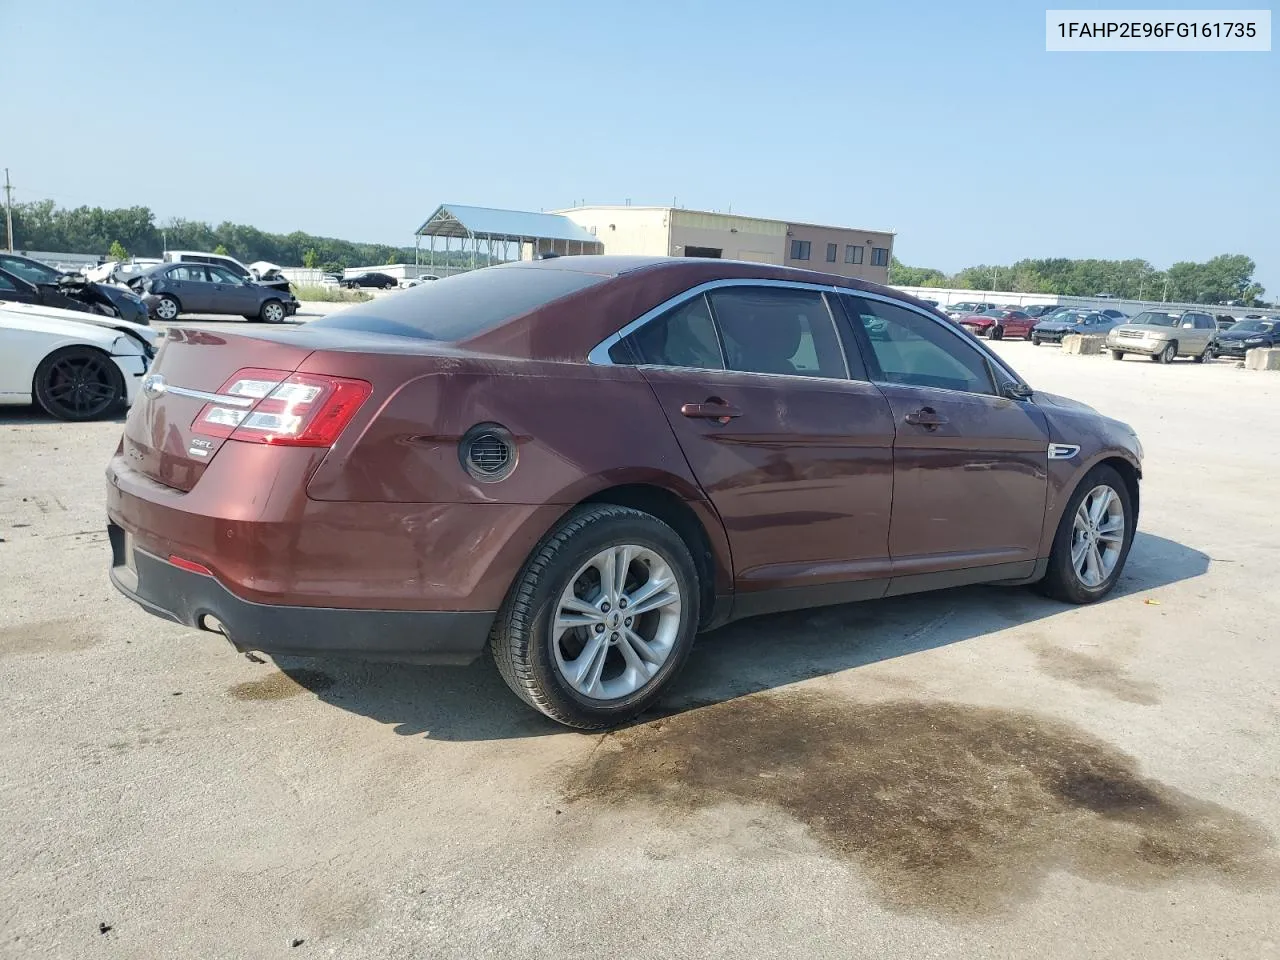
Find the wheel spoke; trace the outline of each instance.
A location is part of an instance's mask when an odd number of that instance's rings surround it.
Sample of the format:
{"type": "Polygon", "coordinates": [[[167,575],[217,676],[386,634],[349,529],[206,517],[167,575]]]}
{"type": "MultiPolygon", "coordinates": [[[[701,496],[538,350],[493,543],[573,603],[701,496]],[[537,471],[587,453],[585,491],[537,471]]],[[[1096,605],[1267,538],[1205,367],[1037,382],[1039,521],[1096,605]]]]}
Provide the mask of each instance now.
{"type": "Polygon", "coordinates": [[[1123,527],[1122,524],[1112,529],[1104,530],[1100,530],[1098,534],[1099,541],[1106,543],[1114,543],[1119,544],[1123,542],[1123,527]]]}
{"type": "Polygon", "coordinates": [[[678,593],[667,589],[672,585],[672,580],[654,578],[647,582],[629,598],[627,612],[633,617],[662,608],[678,601],[678,593]]]}
{"type": "Polygon", "coordinates": [[[563,598],[560,604],[561,616],[565,610],[587,617],[592,622],[598,622],[602,620],[602,613],[592,604],[575,596],[563,598]]]}
{"type": "Polygon", "coordinates": [[[612,604],[616,602],[617,596],[614,591],[617,575],[616,571],[617,555],[615,550],[610,549],[599,557],[597,567],[600,575],[602,596],[612,604]]]}
{"type": "Polygon", "coordinates": [[[614,552],[614,558],[615,578],[612,583],[612,595],[615,599],[624,596],[626,581],[634,553],[632,546],[624,545],[617,548],[614,552]]]}
{"type": "MultiPolygon", "coordinates": [[[[624,635],[623,639],[618,645],[618,649],[626,665],[637,673],[643,680],[647,680],[656,670],[656,665],[646,659],[643,653],[632,644],[632,639],[640,640],[632,633],[629,637],[624,635]]],[[[643,641],[639,641],[641,645],[648,649],[643,641]]],[[[649,651],[651,657],[653,652],[649,651]]]]}
{"type": "Polygon", "coordinates": [[[624,627],[622,637],[624,642],[619,645],[625,655],[627,651],[632,651],[648,664],[655,666],[660,665],[662,659],[639,634],[632,629],[624,627]]]}
{"type": "Polygon", "coordinates": [[[1110,504],[1114,494],[1109,487],[1103,489],[1101,493],[1096,493],[1090,512],[1090,520],[1096,526],[1100,524],[1110,504]]]}
{"type": "Polygon", "coordinates": [[[1073,545],[1071,550],[1072,564],[1074,569],[1083,575],[1085,571],[1084,564],[1085,557],[1088,545],[1086,540],[1079,538],[1073,545]]]}
{"type": "Polygon", "coordinates": [[[589,695],[599,683],[607,657],[608,645],[602,637],[593,637],[587,644],[578,658],[572,662],[576,665],[580,665],[575,678],[575,686],[582,692],[589,695]]]}
{"type": "Polygon", "coordinates": [[[1089,548],[1089,565],[1092,572],[1092,577],[1095,585],[1105,579],[1105,575],[1102,558],[1096,544],[1091,544],[1089,548]]]}

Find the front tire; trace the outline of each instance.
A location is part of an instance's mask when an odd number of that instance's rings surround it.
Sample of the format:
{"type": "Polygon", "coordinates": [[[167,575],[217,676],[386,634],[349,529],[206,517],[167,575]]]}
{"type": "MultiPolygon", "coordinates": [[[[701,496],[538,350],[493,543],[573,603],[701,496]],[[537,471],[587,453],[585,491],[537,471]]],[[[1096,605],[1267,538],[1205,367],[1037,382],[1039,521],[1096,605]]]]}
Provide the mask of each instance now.
{"type": "Polygon", "coordinates": [[[1111,350],[1110,352],[1112,360],[1118,361],[1122,361],[1125,356],[1125,352],[1118,350],[1111,350]]]}
{"type": "Polygon", "coordinates": [[[1036,588],[1046,595],[1064,602],[1079,604],[1094,603],[1109,594],[1119,579],[1128,555],[1136,528],[1136,519],[1129,490],[1120,475],[1112,466],[1098,465],[1080,481],[1068,502],[1056,531],[1047,572],[1036,588]]]}
{"type": "Polygon", "coordinates": [[[584,505],[570,513],[537,547],[519,574],[498,614],[490,638],[491,652],[502,678],[523,701],[562,724],[588,731],[622,724],[653,704],[685,663],[699,624],[700,583],[689,548],[675,531],[652,515],[613,504],[584,505]]]}
{"type": "Polygon", "coordinates": [[[1177,356],[1178,348],[1176,341],[1171,341],[1157,354],[1153,355],[1152,360],[1161,364],[1167,364],[1172,363],[1177,356]]]}
{"type": "Polygon", "coordinates": [[[998,326],[994,326],[989,329],[988,337],[995,342],[1003,339],[1003,329],[998,326]]]}
{"type": "Polygon", "coordinates": [[[1036,336],[1032,336],[1031,341],[1036,348],[1042,344],[1042,340],[1036,336]]]}
{"type": "Polygon", "coordinates": [[[33,394],[39,406],[55,418],[66,421],[88,421],[110,414],[123,403],[126,395],[123,374],[108,355],[95,348],[83,346],[72,346],[55,351],[41,361],[33,378],[33,394]]]}
{"type": "Polygon", "coordinates": [[[286,313],[282,302],[275,299],[270,299],[263,303],[260,309],[259,318],[266,323],[283,323],[286,313]]]}

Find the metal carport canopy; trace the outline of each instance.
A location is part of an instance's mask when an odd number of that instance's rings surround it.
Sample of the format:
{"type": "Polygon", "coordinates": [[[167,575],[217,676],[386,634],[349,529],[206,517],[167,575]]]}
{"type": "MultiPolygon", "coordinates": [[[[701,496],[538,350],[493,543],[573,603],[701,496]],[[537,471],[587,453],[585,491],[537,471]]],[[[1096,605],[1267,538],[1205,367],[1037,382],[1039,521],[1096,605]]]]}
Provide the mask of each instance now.
{"type": "Polygon", "coordinates": [[[442,203],[415,233],[419,236],[514,242],[545,240],[575,241],[580,243],[595,244],[599,241],[587,230],[562,215],[537,213],[442,203]]]}

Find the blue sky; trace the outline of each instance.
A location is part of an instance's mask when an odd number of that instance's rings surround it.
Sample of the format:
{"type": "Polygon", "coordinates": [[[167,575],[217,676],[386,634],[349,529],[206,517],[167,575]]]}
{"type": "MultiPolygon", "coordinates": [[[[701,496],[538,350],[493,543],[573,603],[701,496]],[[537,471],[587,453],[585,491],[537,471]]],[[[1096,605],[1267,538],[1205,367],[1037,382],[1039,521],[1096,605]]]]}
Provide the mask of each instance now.
{"type": "Polygon", "coordinates": [[[159,216],[238,221],[275,231],[299,230],[356,240],[410,243],[413,229],[442,201],[538,210],[586,202],[660,203],[897,231],[901,260],[946,269],[1031,256],[1144,257],[1158,267],[1226,252],[1249,253],[1271,298],[1280,295],[1280,54],[1049,54],[1044,51],[1045,4],[1012,2],[830,3],[520,2],[244,3],[34,3],[0,0],[0,84],[6,107],[0,156],[24,200],[52,197],[64,205],[149,205],[159,216]]]}

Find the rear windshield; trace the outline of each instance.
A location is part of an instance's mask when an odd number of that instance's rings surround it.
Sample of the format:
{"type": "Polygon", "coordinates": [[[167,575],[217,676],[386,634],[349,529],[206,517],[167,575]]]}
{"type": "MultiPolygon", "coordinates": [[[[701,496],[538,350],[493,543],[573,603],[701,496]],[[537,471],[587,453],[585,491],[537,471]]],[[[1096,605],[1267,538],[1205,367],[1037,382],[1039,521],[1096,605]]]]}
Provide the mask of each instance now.
{"type": "Polygon", "coordinates": [[[467,339],[550,302],[597,284],[608,278],[603,276],[550,268],[501,266],[474,270],[395,293],[311,322],[309,326],[354,330],[451,342],[467,339]]]}

